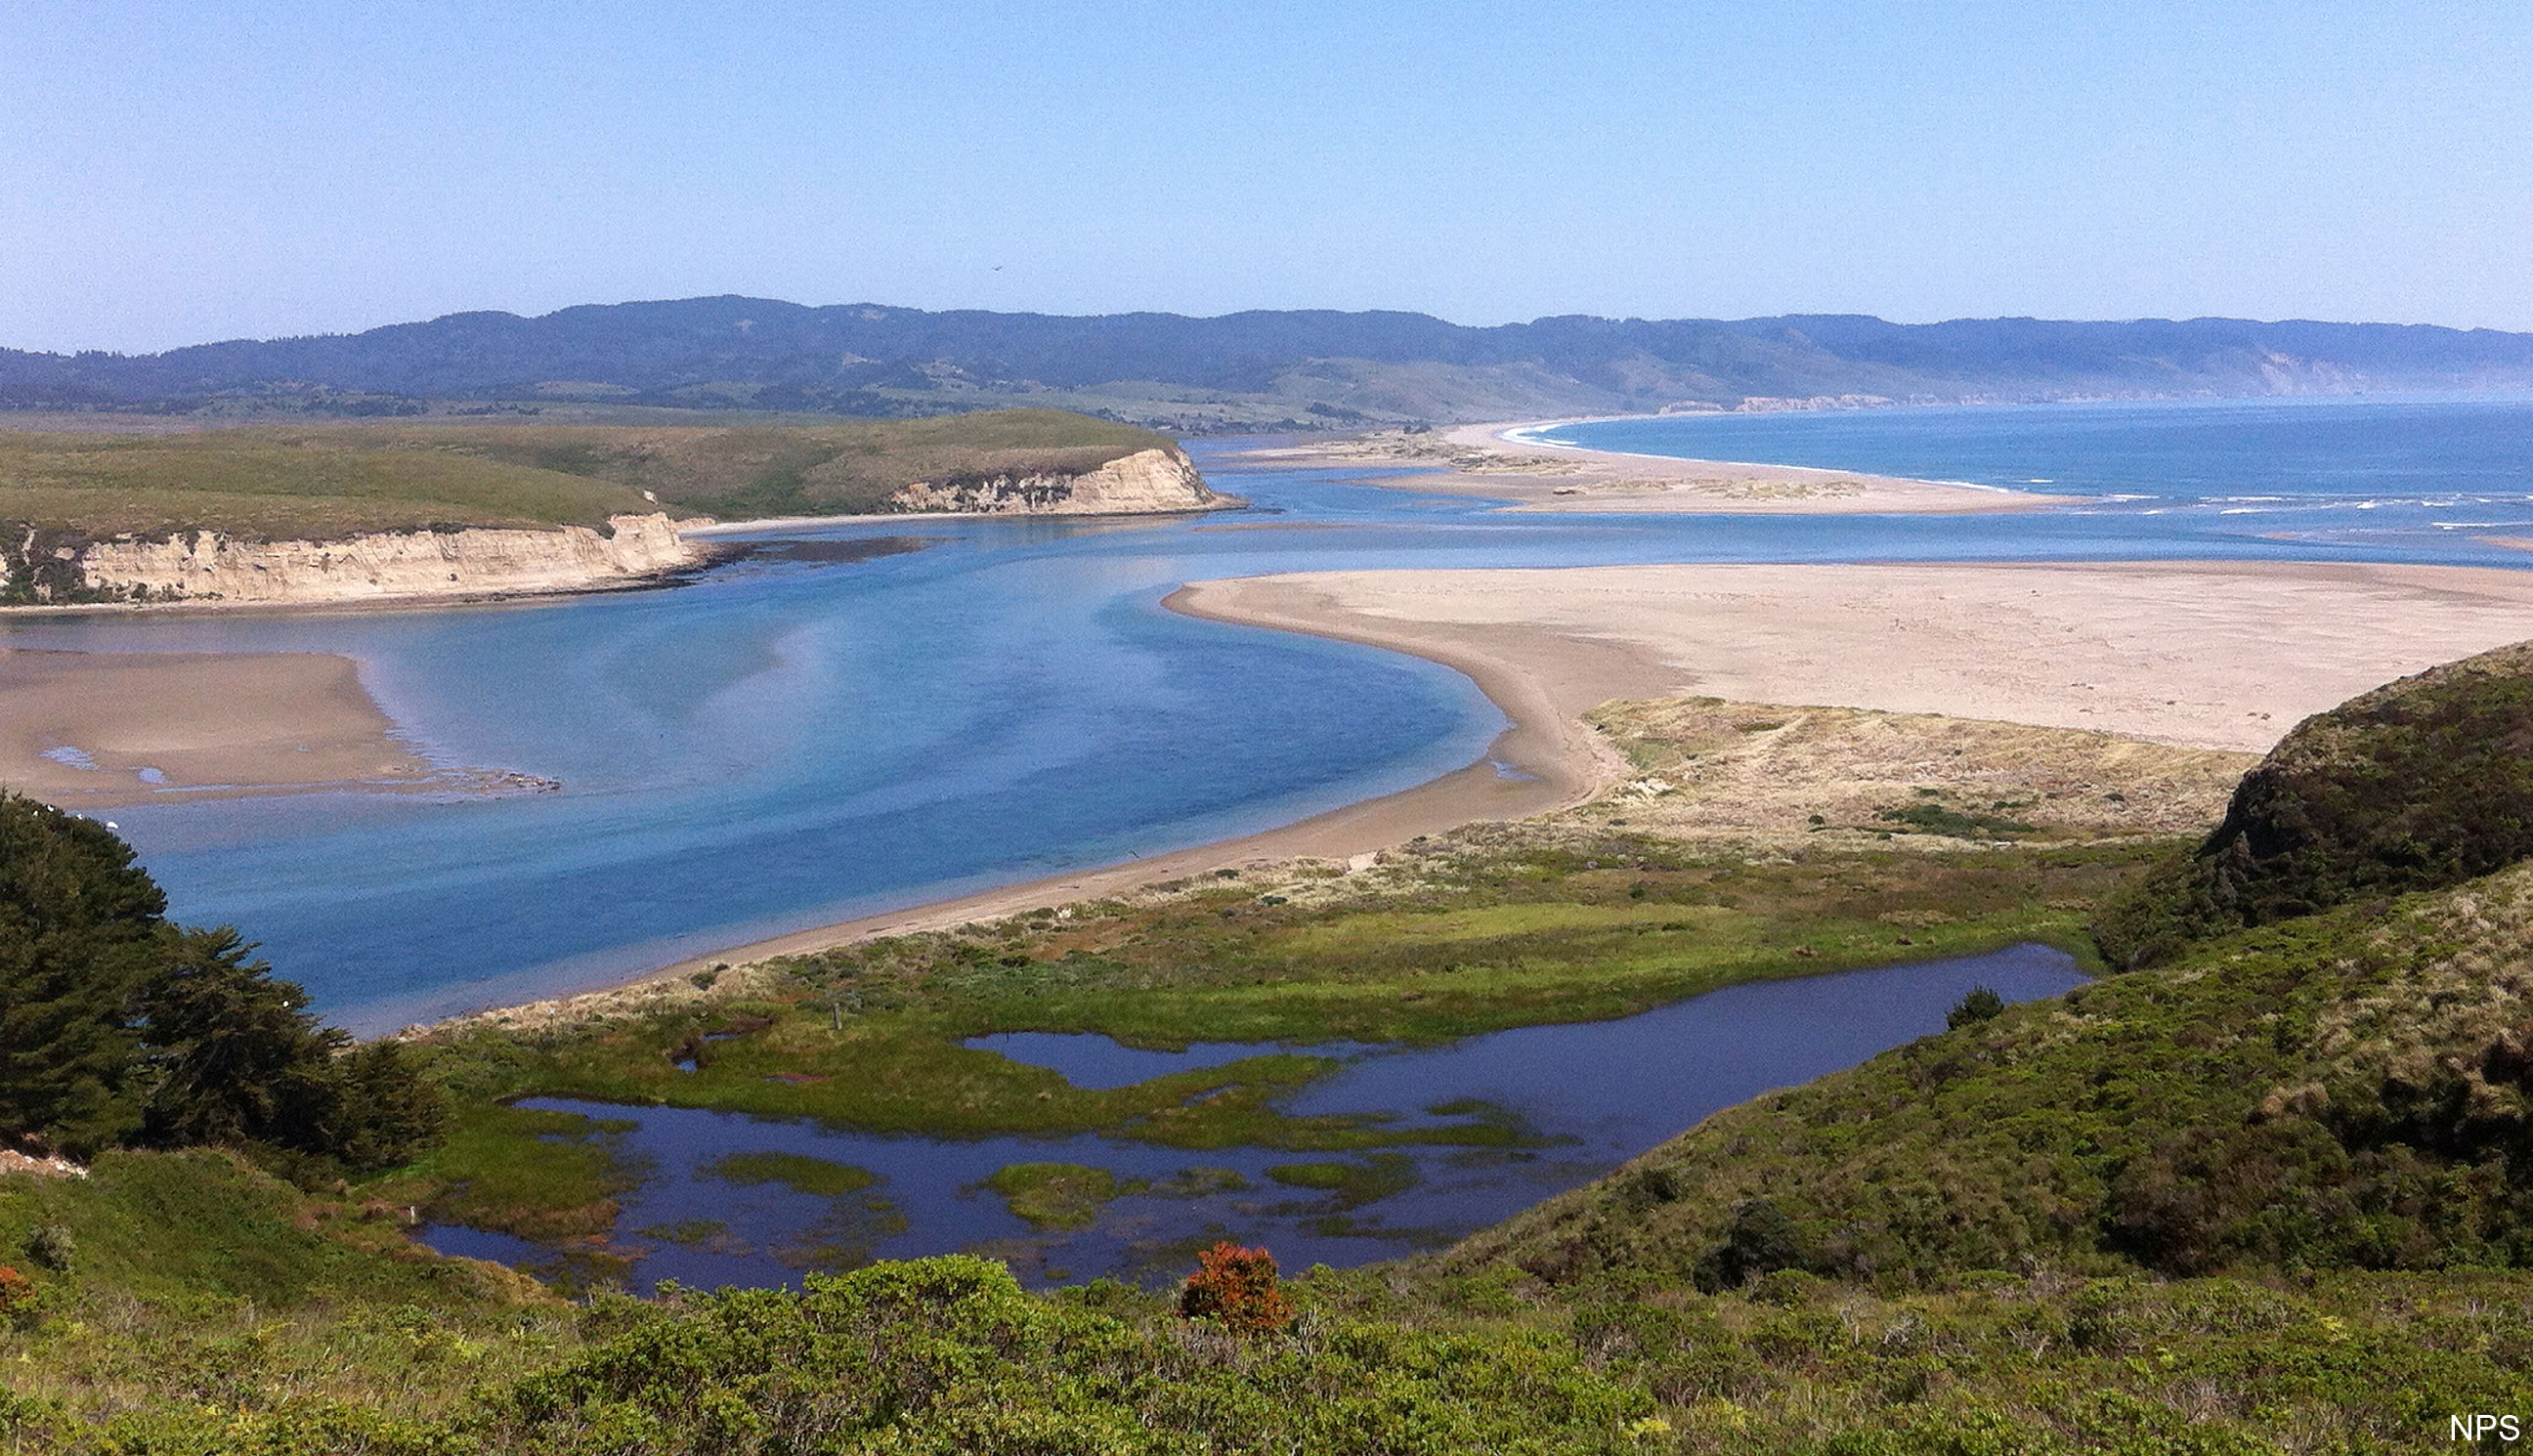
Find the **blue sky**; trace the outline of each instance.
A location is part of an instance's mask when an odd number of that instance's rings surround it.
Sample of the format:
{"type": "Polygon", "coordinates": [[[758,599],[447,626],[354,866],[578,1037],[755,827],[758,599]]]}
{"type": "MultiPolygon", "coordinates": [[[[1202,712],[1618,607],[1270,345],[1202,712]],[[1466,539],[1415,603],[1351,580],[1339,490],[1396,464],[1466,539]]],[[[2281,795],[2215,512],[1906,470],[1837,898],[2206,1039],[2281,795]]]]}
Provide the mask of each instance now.
{"type": "Polygon", "coordinates": [[[1854,311],[1909,320],[1999,315],[2302,317],[2533,328],[2533,6],[2510,4],[1819,3],[1728,5],[1176,3],[413,4],[0,0],[0,345],[139,350],[225,337],[346,330],[445,313],[715,294],[1073,313],[1279,307],[1402,308],[1482,323],[1568,312],[1676,318],[1854,311]]]}

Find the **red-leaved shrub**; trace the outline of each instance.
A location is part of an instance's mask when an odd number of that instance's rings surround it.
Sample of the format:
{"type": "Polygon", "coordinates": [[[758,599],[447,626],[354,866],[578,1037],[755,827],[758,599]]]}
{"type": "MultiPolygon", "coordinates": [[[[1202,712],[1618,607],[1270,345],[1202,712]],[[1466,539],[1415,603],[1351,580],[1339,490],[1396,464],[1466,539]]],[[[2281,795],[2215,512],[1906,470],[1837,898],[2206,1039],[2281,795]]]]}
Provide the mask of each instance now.
{"type": "MultiPolygon", "coordinates": [[[[6,1319],[27,1307],[34,1295],[34,1285],[31,1279],[13,1266],[0,1265],[0,1319],[6,1319]]],[[[1270,1263],[1269,1281],[1272,1277],[1270,1263]]]]}
{"type": "Polygon", "coordinates": [[[1295,1314],[1290,1302],[1278,1289],[1278,1268],[1266,1248],[1245,1249],[1226,1240],[1198,1254],[1198,1271],[1188,1278],[1178,1298],[1178,1311],[1186,1318],[1213,1318],[1233,1331],[1279,1331],[1290,1324],[1295,1314]]]}

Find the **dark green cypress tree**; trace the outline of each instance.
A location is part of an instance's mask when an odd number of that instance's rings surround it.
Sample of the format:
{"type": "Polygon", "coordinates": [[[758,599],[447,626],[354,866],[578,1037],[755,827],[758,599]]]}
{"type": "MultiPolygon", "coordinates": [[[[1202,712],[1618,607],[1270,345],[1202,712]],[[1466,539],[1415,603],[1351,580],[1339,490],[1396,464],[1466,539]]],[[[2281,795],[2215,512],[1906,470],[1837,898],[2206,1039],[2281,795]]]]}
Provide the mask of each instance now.
{"type": "Polygon", "coordinates": [[[101,825],[20,796],[0,791],[0,1138],[38,1138],[79,1155],[115,1141],[139,1121],[131,1081],[138,1054],[133,996],[163,945],[165,900],[123,843],[101,825]]]}

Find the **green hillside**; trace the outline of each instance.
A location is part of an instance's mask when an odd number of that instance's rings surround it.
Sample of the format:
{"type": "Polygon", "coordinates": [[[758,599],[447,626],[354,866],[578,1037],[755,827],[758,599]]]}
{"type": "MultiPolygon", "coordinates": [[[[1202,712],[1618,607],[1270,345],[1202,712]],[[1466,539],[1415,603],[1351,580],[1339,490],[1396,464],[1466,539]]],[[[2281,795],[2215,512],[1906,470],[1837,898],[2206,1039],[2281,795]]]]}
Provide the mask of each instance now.
{"type": "Polygon", "coordinates": [[[376,423],[238,428],[150,435],[0,432],[0,520],[25,523],[66,540],[210,529],[249,539],[330,539],[366,532],[430,527],[601,525],[613,514],[658,510],[724,517],[884,510],[888,495],[914,480],[1036,470],[1078,471],[1171,441],[1149,432],[1052,410],[1009,410],[910,421],[843,421],[806,426],[702,426],[376,423]]]}
{"type": "Polygon", "coordinates": [[[2195,937],[2278,921],[2365,899],[2450,886],[2533,855],[2533,645],[2519,644],[2449,664],[2380,688],[2301,724],[2240,784],[2223,823],[2191,852],[2175,855],[2108,907],[2097,930],[2104,950],[2119,964],[2136,965],[2168,956],[2195,937]]]}

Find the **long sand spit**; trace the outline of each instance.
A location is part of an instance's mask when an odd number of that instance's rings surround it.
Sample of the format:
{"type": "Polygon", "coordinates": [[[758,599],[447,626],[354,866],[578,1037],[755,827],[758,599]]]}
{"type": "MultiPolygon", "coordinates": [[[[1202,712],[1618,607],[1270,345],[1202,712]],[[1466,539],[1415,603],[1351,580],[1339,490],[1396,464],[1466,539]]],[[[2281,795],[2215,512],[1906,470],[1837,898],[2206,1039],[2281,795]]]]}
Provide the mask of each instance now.
{"type": "Polygon", "coordinates": [[[1264,462],[1411,467],[1413,474],[1366,476],[1372,484],[1413,491],[1499,500],[1519,511],[1648,514],[1951,514],[2018,511],[2082,501],[2085,497],[1808,467],[1635,454],[1542,442],[1528,436],[1569,421],[1478,425],[1413,435],[1395,432],[1269,445],[1245,452],[1244,458],[1264,462]]]}

